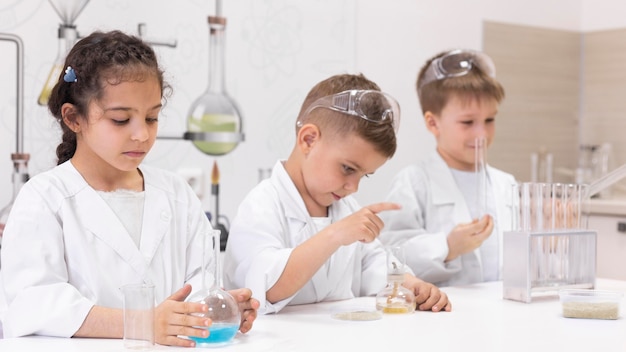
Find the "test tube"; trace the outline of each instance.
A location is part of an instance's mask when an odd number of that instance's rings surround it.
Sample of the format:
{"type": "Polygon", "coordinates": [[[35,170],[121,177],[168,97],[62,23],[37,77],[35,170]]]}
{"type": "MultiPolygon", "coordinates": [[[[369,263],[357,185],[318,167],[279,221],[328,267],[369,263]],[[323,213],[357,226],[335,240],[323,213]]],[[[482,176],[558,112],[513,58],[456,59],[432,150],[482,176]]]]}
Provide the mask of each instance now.
{"type": "Polygon", "coordinates": [[[519,193],[520,213],[519,211],[520,220],[519,222],[521,231],[532,231],[531,214],[530,212],[532,199],[531,198],[531,191],[533,183],[529,182],[524,182],[519,185],[519,193]]]}
{"type": "Polygon", "coordinates": [[[487,183],[486,166],[486,139],[483,137],[479,137],[475,139],[474,149],[475,151],[475,170],[477,177],[477,188],[476,192],[477,198],[476,211],[475,218],[479,219],[486,214],[487,183]]]}

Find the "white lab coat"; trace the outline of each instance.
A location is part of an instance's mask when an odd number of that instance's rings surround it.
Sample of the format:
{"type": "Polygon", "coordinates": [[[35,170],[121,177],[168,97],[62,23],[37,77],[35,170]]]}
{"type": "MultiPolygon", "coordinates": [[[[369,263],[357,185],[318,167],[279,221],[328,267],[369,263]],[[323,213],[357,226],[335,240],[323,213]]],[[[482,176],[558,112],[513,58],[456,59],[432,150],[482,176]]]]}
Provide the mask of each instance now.
{"type": "Polygon", "coordinates": [[[197,198],[187,183],[176,174],[143,165],[140,169],[144,177],[145,203],[140,248],[136,246],[124,226],[108,205],[69,162],[34,177],[24,185],[16,200],[5,229],[2,249],[0,277],[4,286],[8,307],[3,323],[5,338],[33,334],[67,337],[72,336],[82,324],[90,309],[95,305],[122,309],[123,302],[120,287],[126,284],[150,282],[155,285],[155,299],[158,304],[188,282],[200,289],[201,248],[194,245],[197,234],[210,229],[210,224],[197,198]]]}
{"type": "MultiPolygon", "coordinates": [[[[410,165],[399,172],[393,180],[387,200],[401,204],[403,209],[396,211],[384,212],[380,214],[385,226],[379,238],[386,245],[402,245],[405,249],[406,261],[417,277],[440,286],[471,284],[484,281],[480,250],[476,249],[447,263],[443,262],[448,255],[447,236],[457,224],[471,222],[471,215],[462,193],[459,189],[449,168],[439,154],[436,152],[428,158],[414,165],[410,165]]],[[[494,195],[487,199],[495,199],[495,218],[499,225],[500,233],[492,233],[492,236],[499,236],[500,256],[502,252],[502,233],[510,229],[513,214],[512,189],[515,180],[513,176],[488,166],[487,173],[494,195]]]]}
{"type": "MultiPolygon", "coordinates": [[[[280,160],[274,167],[270,178],[262,181],[246,197],[240,205],[236,216],[232,222],[224,259],[224,282],[227,289],[243,285],[252,289],[254,297],[261,302],[260,314],[277,312],[287,305],[302,304],[344,299],[368,295],[374,295],[386,286],[386,254],[378,240],[368,244],[358,243],[340,247],[303,287],[293,296],[274,304],[266,301],[265,293],[277,282],[285,267],[292,250],[318,232],[307,211],[304,202],[280,160]]],[[[329,217],[335,222],[361,209],[356,201],[350,196],[332,204],[329,208],[329,217]]]]}

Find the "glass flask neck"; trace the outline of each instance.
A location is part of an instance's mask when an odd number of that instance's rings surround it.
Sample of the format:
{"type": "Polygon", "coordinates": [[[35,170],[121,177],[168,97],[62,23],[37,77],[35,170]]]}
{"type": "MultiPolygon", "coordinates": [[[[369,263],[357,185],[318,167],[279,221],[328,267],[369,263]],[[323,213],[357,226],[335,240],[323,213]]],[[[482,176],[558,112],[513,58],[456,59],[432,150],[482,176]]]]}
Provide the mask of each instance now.
{"type": "Polygon", "coordinates": [[[209,26],[209,50],[208,85],[207,92],[221,93],[225,92],[225,39],[226,18],[223,17],[209,16],[208,20],[209,26]]]}
{"type": "Polygon", "coordinates": [[[202,282],[203,288],[213,291],[214,290],[221,289],[221,269],[219,257],[220,253],[220,230],[210,230],[205,234],[203,234],[203,252],[202,256],[203,260],[203,273],[202,282]],[[210,270],[212,266],[214,270],[210,270]],[[213,265],[210,264],[214,261],[213,265]]]}

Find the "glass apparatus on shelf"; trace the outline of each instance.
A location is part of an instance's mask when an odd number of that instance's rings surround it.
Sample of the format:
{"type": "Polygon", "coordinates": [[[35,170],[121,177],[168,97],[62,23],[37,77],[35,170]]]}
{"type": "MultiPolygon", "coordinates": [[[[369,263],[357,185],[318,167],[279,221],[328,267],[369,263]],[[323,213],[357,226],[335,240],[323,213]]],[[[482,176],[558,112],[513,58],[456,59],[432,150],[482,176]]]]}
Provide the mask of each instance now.
{"type": "Polygon", "coordinates": [[[186,302],[200,302],[208,305],[208,312],[198,315],[212,319],[212,324],[208,328],[209,332],[209,336],[205,338],[188,337],[197,342],[198,346],[206,345],[208,347],[229,343],[235,336],[238,331],[241,317],[237,303],[233,296],[221,288],[221,272],[219,256],[220,254],[220,230],[210,230],[206,233],[200,234],[196,237],[203,249],[202,266],[203,273],[202,282],[202,288],[187,298],[186,302]]]}
{"type": "Polygon", "coordinates": [[[205,154],[217,156],[226,154],[233,150],[244,138],[242,131],[242,121],[241,114],[234,100],[225,91],[225,36],[226,18],[219,16],[208,16],[209,32],[209,80],[207,90],[193,102],[188,114],[187,127],[188,131],[184,135],[184,139],[192,140],[194,145],[205,154]]]}
{"type": "Polygon", "coordinates": [[[414,312],[416,307],[416,299],[414,293],[402,285],[405,278],[405,267],[404,252],[402,247],[386,247],[387,261],[386,259],[387,269],[387,286],[376,295],[376,308],[384,313],[395,313],[397,314],[414,312]]]}
{"type": "Polygon", "coordinates": [[[49,73],[43,88],[37,100],[38,104],[42,106],[46,106],[48,102],[50,95],[52,89],[57,82],[63,69],[63,65],[68,52],[74,45],[78,37],[78,33],[74,24],[75,19],[82,11],[90,0],[49,0],[50,3],[60,17],[62,21],[58,29],[58,49],[57,56],[49,73]]]}
{"type": "Polygon", "coordinates": [[[24,47],[21,38],[15,35],[0,33],[0,41],[10,41],[15,43],[17,48],[16,63],[17,67],[16,74],[16,152],[11,154],[11,159],[13,163],[13,173],[12,177],[13,187],[13,193],[11,201],[4,207],[0,211],[0,245],[2,239],[3,231],[16,196],[23,185],[29,179],[28,168],[28,162],[30,155],[23,152],[23,108],[24,56],[24,47]]]}

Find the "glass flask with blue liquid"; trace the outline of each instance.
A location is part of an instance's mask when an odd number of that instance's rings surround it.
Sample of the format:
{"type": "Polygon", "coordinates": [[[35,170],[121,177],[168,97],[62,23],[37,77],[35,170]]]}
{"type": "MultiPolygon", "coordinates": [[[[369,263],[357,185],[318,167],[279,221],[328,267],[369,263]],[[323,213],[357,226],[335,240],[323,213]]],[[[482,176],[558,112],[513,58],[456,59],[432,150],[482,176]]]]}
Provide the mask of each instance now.
{"type": "Polygon", "coordinates": [[[197,313],[196,315],[212,319],[212,324],[208,327],[209,333],[208,337],[204,338],[190,336],[189,338],[195,341],[198,347],[212,347],[230,343],[236,335],[239,328],[241,318],[239,308],[235,298],[226,291],[221,288],[220,255],[220,230],[211,230],[206,233],[199,235],[203,250],[203,271],[202,288],[188,297],[186,302],[203,303],[209,307],[207,313],[197,313]]]}

